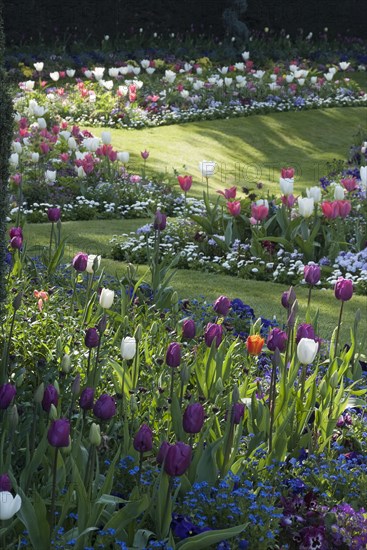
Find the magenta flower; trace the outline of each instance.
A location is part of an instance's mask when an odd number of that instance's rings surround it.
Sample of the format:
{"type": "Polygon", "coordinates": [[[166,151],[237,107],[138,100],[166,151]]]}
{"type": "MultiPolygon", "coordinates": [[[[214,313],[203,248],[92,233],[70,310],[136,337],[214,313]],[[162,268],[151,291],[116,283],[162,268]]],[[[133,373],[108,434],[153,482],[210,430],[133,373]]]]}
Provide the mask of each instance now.
{"type": "Polygon", "coordinates": [[[72,261],[72,264],[75,270],[79,272],[83,272],[86,270],[88,262],[88,254],[82,252],[78,252],[74,257],[72,261]]]}
{"type": "Polygon", "coordinates": [[[304,278],[307,283],[311,285],[315,285],[320,281],[321,275],[321,270],[320,266],[316,264],[311,264],[313,265],[308,265],[304,266],[304,278]]]}
{"type": "Polygon", "coordinates": [[[61,210],[62,209],[54,207],[56,208],[52,208],[48,209],[47,216],[48,214],[48,220],[51,222],[56,222],[60,220],[61,216],[61,210]]]}
{"type": "Polygon", "coordinates": [[[147,150],[143,150],[145,151],[141,152],[141,156],[145,161],[149,156],[149,152],[147,150]]]}

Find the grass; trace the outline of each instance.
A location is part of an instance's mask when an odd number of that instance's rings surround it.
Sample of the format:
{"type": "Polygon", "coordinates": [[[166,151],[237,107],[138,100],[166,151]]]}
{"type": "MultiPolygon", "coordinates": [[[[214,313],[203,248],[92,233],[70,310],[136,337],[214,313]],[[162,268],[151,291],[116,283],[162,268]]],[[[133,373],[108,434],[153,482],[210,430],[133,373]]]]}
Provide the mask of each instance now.
{"type": "MultiPolygon", "coordinates": [[[[360,142],[360,137],[356,135],[359,130],[367,132],[367,110],[361,106],[355,108],[334,108],[330,109],[260,115],[227,120],[206,121],[138,130],[112,129],[112,144],[118,150],[125,150],[131,152],[130,167],[140,171],[144,165],[139,152],[147,149],[150,153],[146,166],[148,175],[155,174],[175,181],[174,168],[180,173],[188,173],[194,175],[194,184],[190,192],[196,196],[201,196],[205,185],[199,172],[198,165],[203,159],[216,161],[216,172],[209,182],[211,193],[220,188],[236,185],[240,187],[252,187],[260,180],[264,185],[264,192],[279,192],[279,171],[282,166],[292,166],[296,167],[295,191],[297,195],[308,186],[316,185],[320,177],[327,173],[327,163],[335,159],[346,160],[351,144],[360,142]]],[[[95,135],[100,136],[104,128],[89,128],[95,135]]]]}
{"type": "MultiPolygon", "coordinates": [[[[280,304],[281,293],[288,288],[280,284],[258,281],[249,281],[229,276],[184,270],[178,270],[172,283],[181,298],[197,298],[202,295],[210,302],[214,301],[220,294],[227,294],[231,299],[238,297],[253,307],[256,315],[271,318],[275,315],[281,324],[286,321],[284,310],[280,304]]],[[[65,262],[70,261],[75,253],[81,250],[91,254],[99,253],[103,256],[108,255],[110,250],[109,241],[113,234],[129,232],[144,224],[147,220],[97,220],[90,222],[63,222],[63,235],[68,237],[65,255],[65,262]]],[[[322,337],[329,338],[337,324],[340,304],[335,298],[332,290],[314,291],[312,306],[313,313],[318,308],[320,312],[319,332],[322,337]]],[[[347,303],[345,309],[343,328],[341,332],[342,341],[349,341],[349,327],[353,326],[354,318],[357,309],[361,309],[362,317],[360,327],[367,327],[367,297],[353,296],[352,301],[347,303]]],[[[30,253],[33,246],[48,246],[49,238],[50,224],[28,224],[25,228],[25,235],[30,253]]],[[[125,273],[126,264],[106,258],[101,262],[106,272],[119,278],[125,273]]],[[[299,313],[300,319],[304,321],[307,301],[307,289],[299,286],[296,290],[300,306],[299,313]]],[[[149,283],[149,275],[147,266],[139,266],[140,275],[146,274],[146,279],[149,283]]]]}

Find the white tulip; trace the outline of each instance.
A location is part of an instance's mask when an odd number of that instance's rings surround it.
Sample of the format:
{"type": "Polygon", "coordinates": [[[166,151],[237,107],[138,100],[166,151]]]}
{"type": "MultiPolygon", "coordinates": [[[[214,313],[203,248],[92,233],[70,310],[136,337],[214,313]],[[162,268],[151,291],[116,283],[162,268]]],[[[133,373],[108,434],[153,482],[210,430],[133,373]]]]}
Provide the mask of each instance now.
{"type": "Polygon", "coordinates": [[[252,75],[256,78],[260,80],[262,79],[265,74],[265,71],[259,70],[258,70],[252,75]]]}
{"type": "Polygon", "coordinates": [[[334,74],[335,73],[330,73],[331,72],[327,73],[324,73],[324,76],[327,81],[332,81],[334,74]]]}
{"type": "Polygon", "coordinates": [[[63,130],[59,132],[59,136],[60,136],[66,140],[68,140],[71,135],[71,132],[66,130],[63,130]]]}
{"type": "Polygon", "coordinates": [[[70,78],[74,77],[76,71],[73,69],[67,69],[66,72],[67,76],[70,78]]]}
{"type": "Polygon", "coordinates": [[[269,204],[267,199],[259,199],[256,201],[256,205],[259,206],[266,206],[264,207],[269,208],[269,204]]]}
{"type": "Polygon", "coordinates": [[[83,168],[82,166],[78,166],[80,167],[75,167],[77,174],[79,178],[83,178],[86,177],[86,173],[83,168]]]}
{"type": "Polygon", "coordinates": [[[313,213],[314,209],[314,199],[312,198],[303,198],[299,197],[298,200],[298,204],[299,212],[302,217],[306,218],[310,217],[313,213]]]}
{"type": "Polygon", "coordinates": [[[103,86],[106,90],[110,90],[109,91],[113,89],[113,81],[111,80],[107,81],[103,81],[103,86]]]}
{"type": "Polygon", "coordinates": [[[94,273],[98,270],[100,266],[101,256],[93,255],[88,255],[87,267],[86,268],[87,273],[92,274],[94,273]]]}
{"type": "Polygon", "coordinates": [[[207,178],[213,176],[215,171],[215,167],[216,163],[213,161],[207,161],[205,160],[199,163],[199,168],[203,177],[207,178]]]}
{"type": "Polygon", "coordinates": [[[165,78],[168,83],[172,84],[176,78],[176,73],[170,70],[166,70],[165,73],[165,78]]]}
{"type": "Polygon", "coordinates": [[[47,183],[54,183],[56,179],[56,171],[46,170],[45,174],[45,178],[47,183]]]}
{"type": "Polygon", "coordinates": [[[197,67],[196,70],[196,74],[198,75],[202,75],[203,69],[201,67],[197,67]]]}
{"type": "Polygon", "coordinates": [[[247,61],[250,57],[250,53],[249,51],[245,51],[241,54],[244,61],[247,61]]]}
{"type": "Polygon", "coordinates": [[[28,90],[32,90],[34,89],[35,81],[29,80],[24,83],[26,89],[28,90]]]}
{"type": "Polygon", "coordinates": [[[227,74],[228,72],[228,67],[221,67],[223,68],[218,68],[218,71],[223,75],[227,74]]]}
{"type": "Polygon", "coordinates": [[[14,516],[20,509],[22,503],[21,498],[18,494],[14,497],[10,492],[6,491],[0,491],[0,520],[8,520],[14,516]]]}
{"type": "Polygon", "coordinates": [[[93,152],[94,152],[99,148],[100,144],[100,142],[98,138],[94,138],[90,137],[92,138],[85,138],[83,141],[83,147],[85,147],[88,151],[93,152]]]}
{"type": "Polygon", "coordinates": [[[17,153],[12,153],[10,156],[9,160],[10,164],[14,167],[17,167],[19,163],[19,154],[17,153]]]}
{"type": "Polygon", "coordinates": [[[148,67],[146,70],[147,74],[152,75],[154,73],[156,69],[153,67],[148,67]]]}
{"type": "Polygon", "coordinates": [[[37,120],[38,126],[40,129],[44,129],[47,128],[47,124],[45,119],[43,118],[38,118],[37,120]]]}
{"type": "Polygon", "coordinates": [[[334,200],[344,200],[345,192],[345,191],[344,187],[338,184],[336,184],[334,190],[334,200]]]}
{"type": "Polygon", "coordinates": [[[367,166],[361,166],[360,169],[360,180],[362,184],[362,185],[366,190],[367,186],[367,166]]]}
{"type": "Polygon", "coordinates": [[[60,77],[59,72],[55,71],[55,72],[50,73],[50,77],[54,82],[58,81],[60,77]]]}
{"type": "Polygon", "coordinates": [[[298,66],[294,64],[292,64],[289,66],[289,70],[292,72],[294,72],[298,70],[298,66]]]}
{"type": "Polygon", "coordinates": [[[39,161],[39,153],[35,152],[33,152],[32,154],[31,152],[31,156],[30,158],[31,162],[36,163],[40,162],[39,161]]]}
{"type": "Polygon", "coordinates": [[[111,133],[108,131],[104,131],[101,133],[101,137],[103,144],[108,145],[111,143],[111,133]]]}
{"type": "Polygon", "coordinates": [[[114,291],[109,289],[103,288],[100,295],[99,302],[100,306],[104,309],[110,309],[113,303],[114,299],[114,291]]]}
{"type": "Polygon", "coordinates": [[[151,60],[143,59],[140,63],[143,68],[146,69],[150,66],[150,61],[151,60]]]}
{"type": "Polygon", "coordinates": [[[293,178],[280,178],[280,187],[283,194],[287,196],[293,194],[294,180],[293,178]]]}
{"type": "Polygon", "coordinates": [[[294,75],[292,74],[290,75],[286,75],[286,82],[289,83],[293,82],[294,78],[294,75]]]}
{"type": "Polygon", "coordinates": [[[125,75],[127,74],[129,70],[128,66],[123,66],[125,67],[121,67],[120,66],[119,71],[121,75],[125,75]]]}
{"type": "Polygon", "coordinates": [[[116,68],[114,67],[109,69],[108,73],[110,77],[117,77],[119,74],[119,68],[116,68]]]}
{"type": "Polygon", "coordinates": [[[77,149],[77,143],[74,137],[70,136],[68,140],[68,147],[72,150],[73,150],[77,149]]]}
{"type": "Polygon", "coordinates": [[[316,342],[312,339],[302,338],[298,344],[297,349],[297,355],[298,359],[301,364],[306,365],[311,364],[314,360],[318,351],[319,346],[318,342],[316,342]]]}
{"type": "Polygon", "coordinates": [[[129,152],[125,152],[127,151],[123,152],[118,152],[117,155],[118,160],[123,163],[126,164],[129,162],[129,158],[130,158],[129,152]]]}
{"type": "Polygon", "coordinates": [[[139,67],[133,67],[133,71],[134,75],[139,75],[141,71],[141,68],[139,67]]]}
{"type": "Polygon", "coordinates": [[[133,337],[128,337],[130,336],[123,338],[121,344],[121,354],[122,358],[126,360],[130,360],[133,359],[136,353],[136,339],[133,337]]]}
{"type": "Polygon", "coordinates": [[[95,67],[94,71],[92,71],[92,73],[97,81],[101,80],[103,77],[103,73],[104,75],[105,68],[101,67],[95,67]]]}
{"type": "Polygon", "coordinates": [[[36,104],[33,108],[33,114],[37,117],[41,117],[48,111],[42,106],[40,106],[36,104]]]}
{"type": "Polygon", "coordinates": [[[190,94],[188,90],[182,90],[180,93],[180,94],[183,99],[187,99],[188,98],[190,94]]]}
{"type": "Polygon", "coordinates": [[[312,76],[310,79],[310,80],[312,84],[316,84],[317,82],[317,76],[312,76]]]}
{"type": "Polygon", "coordinates": [[[128,92],[128,87],[124,85],[120,85],[118,88],[118,91],[121,96],[126,96],[128,92]]]}
{"type": "Polygon", "coordinates": [[[338,70],[334,67],[330,67],[328,70],[328,72],[334,75],[335,75],[335,74],[337,71],[338,70]]]}
{"type": "Polygon", "coordinates": [[[320,202],[321,198],[321,190],[319,186],[313,186],[315,187],[308,188],[306,189],[306,193],[308,198],[312,198],[314,199],[314,203],[317,204],[320,202]]]}
{"type": "Polygon", "coordinates": [[[32,65],[35,67],[35,68],[37,72],[41,72],[42,71],[44,67],[44,63],[42,62],[37,62],[32,65]]]}
{"type": "Polygon", "coordinates": [[[350,63],[348,62],[340,62],[339,65],[340,69],[344,71],[350,66],[350,63]]]}
{"type": "Polygon", "coordinates": [[[21,154],[22,152],[22,147],[21,143],[17,141],[13,141],[12,144],[12,148],[15,153],[21,154]]]}
{"type": "Polygon", "coordinates": [[[92,71],[88,70],[87,70],[83,72],[85,73],[84,74],[85,78],[89,80],[92,76],[93,75],[92,71]]]}
{"type": "Polygon", "coordinates": [[[192,65],[191,64],[186,62],[184,65],[184,68],[185,72],[189,72],[192,68],[192,65]]]}
{"type": "Polygon", "coordinates": [[[235,63],[235,66],[236,70],[243,71],[244,71],[245,67],[244,63],[240,62],[239,63],[235,63]]]}
{"type": "Polygon", "coordinates": [[[231,85],[233,81],[233,79],[228,77],[227,76],[224,80],[225,84],[227,87],[231,86],[231,85]]]}

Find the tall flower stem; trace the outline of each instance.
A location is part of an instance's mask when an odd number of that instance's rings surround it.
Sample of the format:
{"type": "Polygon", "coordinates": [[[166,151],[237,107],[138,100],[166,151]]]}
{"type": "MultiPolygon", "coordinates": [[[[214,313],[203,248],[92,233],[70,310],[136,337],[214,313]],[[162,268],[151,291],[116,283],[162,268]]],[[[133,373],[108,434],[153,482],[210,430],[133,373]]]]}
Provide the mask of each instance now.
{"type": "Polygon", "coordinates": [[[54,222],[52,222],[51,227],[50,235],[49,250],[49,266],[51,262],[52,252],[52,247],[54,235],[54,222]]]}
{"type": "Polygon", "coordinates": [[[55,510],[56,488],[57,466],[58,451],[58,447],[55,447],[54,453],[54,457],[52,469],[52,474],[53,478],[52,483],[51,504],[50,515],[50,524],[51,530],[50,528],[51,535],[52,537],[52,529],[55,523],[55,510]]]}
{"type": "Polygon", "coordinates": [[[311,295],[312,287],[310,284],[309,288],[308,297],[307,308],[309,308],[311,300],[311,295]]]}
{"type": "Polygon", "coordinates": [[[336,337],[335,344],[334,353],[334,357],[336,357],[338,345],[339,336],[341,323],[342,315],[343,311],[344,301],[341,301],[341,305],[340,310],[338,324],[336,337]]]}

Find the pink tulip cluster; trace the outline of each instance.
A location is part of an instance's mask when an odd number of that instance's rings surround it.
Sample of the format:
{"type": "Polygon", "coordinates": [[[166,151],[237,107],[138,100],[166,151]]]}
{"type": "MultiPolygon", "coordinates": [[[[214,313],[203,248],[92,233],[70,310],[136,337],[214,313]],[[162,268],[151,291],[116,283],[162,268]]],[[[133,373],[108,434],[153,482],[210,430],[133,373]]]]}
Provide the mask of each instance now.
{"type": "Polygon", "coordinates": [[[325,217],[329,219],[334,219],[338,217],[345,218],[349,215],[352,207],[350,202],[346,200],[338,200],[336,201],[326,201],[321,204],[322,211],[325,217]]]}

